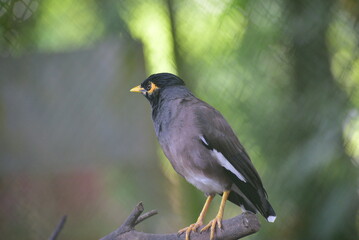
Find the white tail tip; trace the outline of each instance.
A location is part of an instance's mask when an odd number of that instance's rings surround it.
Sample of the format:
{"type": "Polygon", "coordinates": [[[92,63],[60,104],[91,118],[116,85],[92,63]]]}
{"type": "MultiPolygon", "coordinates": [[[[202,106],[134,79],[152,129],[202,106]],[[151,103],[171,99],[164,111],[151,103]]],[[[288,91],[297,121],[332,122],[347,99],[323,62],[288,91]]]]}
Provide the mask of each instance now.
{"type": "Polygon", "coordinates": [[[276,216],[269,216],[267,219],[268,222],[272,222],[273,224],[274,220],[275,222],[276,216]]]}

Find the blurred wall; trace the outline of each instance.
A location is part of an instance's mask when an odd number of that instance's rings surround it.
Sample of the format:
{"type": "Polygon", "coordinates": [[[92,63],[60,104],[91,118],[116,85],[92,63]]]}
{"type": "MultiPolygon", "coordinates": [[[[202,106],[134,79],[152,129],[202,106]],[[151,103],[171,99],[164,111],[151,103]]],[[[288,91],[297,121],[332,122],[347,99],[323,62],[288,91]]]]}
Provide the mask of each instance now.
{"type": "Polygon", "coordinates": [[[24,169],[35,171],[40,167],[50,167],[49,171],[56,171],[67,170],[84,163],[89,164],[107,164],[119,161],[129,164],[138,164],[150,153],[154,153],[154,146],[153,141],[149,141],[152,132],[135,112],[149,112],[141,98],[130,95],[129,90],[131,86],[140,82],[145,76],[142,61],[141,46],[136,49],[126,49],[126,44],[122,41],[112,39],[101,43],[91,49],[57,54],[32,54],[18,58],[1,59],[1,82],[4,130],[2,137],[5,144],[1,152],[2,156],[2,171],[15,171],[24,169]],[[144,146],[139,149],[135,143],[144,146]],[[129,66],[135,66],[132,70],[129,66]]]}
{"type": "Polygon", "coordinates": [[[69,214],[69,221],[64,232],[68,232],[72,239],[92,239],[103,225],[108,225],[108,229],[125,216],[116,216],[116,207],[125,207],[128,199],[122,195],[109,205],[112,195],[119,191],[131,192],[130,187],[139,185],[133,181],[142,181],[147,183],[131,191],[138,193],[138,199],[128,202],[130,208],[138,201],[145,200],[145,196],[140,194],[151,186],[160,184],[157,177],[145,169],[156,169],[155,153],[156,149],[150,117],[150,109],[142,96],[130,94],[129,89],[138,84],[145,78],[142,50],[141,46],[124,40],[109,38],[87,49],[58,53],[30,53],[20,57],[8,57],[0,59],[1,121],[1,143],[0,150],[1,192],[0,201],[1,235],[11,239],[45,239],[50,233],[62,214],[69,214]],[[82,230],[76,237],[76,227],[90,229],[85,234],[82,230]],[[110,189],[110,195],[106,195],[106,189],[110,189]],[[83,219],[78,223],[73,223],[77,219],[83,219]],[[101,220],[101,224],[91,225],[101,220]],[[113,181],[116,186],[112,186],[109,182],[113,181]]]}

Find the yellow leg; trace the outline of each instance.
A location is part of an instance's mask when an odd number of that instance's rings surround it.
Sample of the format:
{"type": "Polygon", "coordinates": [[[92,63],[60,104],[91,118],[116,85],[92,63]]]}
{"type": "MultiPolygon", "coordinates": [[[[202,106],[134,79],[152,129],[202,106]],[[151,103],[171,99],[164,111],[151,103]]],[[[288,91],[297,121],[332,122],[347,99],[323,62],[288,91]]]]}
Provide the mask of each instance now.
{"type": "Polygon", "coordinates": [[[219,228],[222,228],[222,222],[224,211],[226,201],[228,198],[230,191],[224,191],[219,209],[219,210],[215,218],[211,221],[203,228],[202,227],[201,232],[206,230],[210,228],[211,230],[210,236],[210,240],[214,240],[214,236],[216,227],[217,224],[219,228]]]}
{"type": "Polygon", "coordinates": [[[203,224],[203,220],[208,210],[209,206],[212,201],[214,197],[215,196],[209,195],[211,196],[208,196],[203,208],[196,222],[197,223],[192,224],[189,226],[185,228],[179,230],[178,233],[179,235],[183,233],[184,232],[186,232],[186,240],[189,240],[189,236],[192,230],[193,231],[197,231],[198,227],[202,226],[203,224]]]}

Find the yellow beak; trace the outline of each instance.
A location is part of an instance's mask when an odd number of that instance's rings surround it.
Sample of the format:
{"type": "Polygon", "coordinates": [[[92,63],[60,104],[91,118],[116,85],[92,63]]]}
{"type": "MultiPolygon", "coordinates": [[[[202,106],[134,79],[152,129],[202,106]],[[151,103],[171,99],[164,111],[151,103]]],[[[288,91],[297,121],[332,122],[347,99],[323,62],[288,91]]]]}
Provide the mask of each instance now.
{"type": "Polygon", "coordinates": [[[142,93],[145,92],[145,89],[140,86],[142,85],[139,85],[135,87],[131,89],[130,88],[130,92],[142,93]]]}

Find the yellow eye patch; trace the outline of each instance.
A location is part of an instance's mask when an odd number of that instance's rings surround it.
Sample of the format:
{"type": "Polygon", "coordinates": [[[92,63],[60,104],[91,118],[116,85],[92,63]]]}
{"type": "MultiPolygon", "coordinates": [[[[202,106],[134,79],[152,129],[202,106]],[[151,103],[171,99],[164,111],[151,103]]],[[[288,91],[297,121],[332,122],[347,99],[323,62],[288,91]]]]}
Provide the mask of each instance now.
{"type": "Polygon", "coordinates": [[[151,82],[147,89],[146,89],[149,94],[151,94],[157,89],[159,88],[155,85],[155,84],[151,82]]]}

